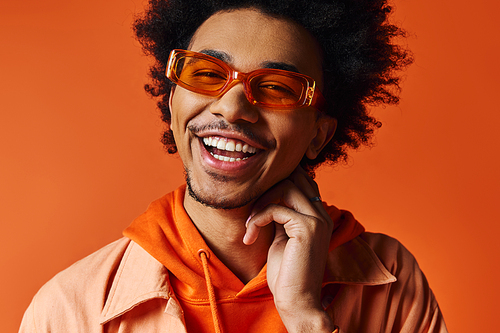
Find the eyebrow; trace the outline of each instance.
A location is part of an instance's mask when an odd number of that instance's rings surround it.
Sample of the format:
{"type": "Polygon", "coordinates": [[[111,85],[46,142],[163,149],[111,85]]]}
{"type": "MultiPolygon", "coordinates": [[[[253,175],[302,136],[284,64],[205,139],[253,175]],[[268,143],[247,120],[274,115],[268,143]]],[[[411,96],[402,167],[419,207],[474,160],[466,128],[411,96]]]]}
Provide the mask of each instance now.
{"type": "MultiPolygon", "coordinates": [[[[267,61],[262,63],[262,68],[275,69],[285,70],[291,72],[300,73],[297,67],[288,63],[271,61],[267,61]]],[[[233,57],[228,54],[224,52],[210,49],[205,49],[198,52],[214,57],[230,65],[233,61],[233,57]]]]}
{"type": "Polygon", "coordinates": [[[228,54],[224,52],[210,49],[205,49],[198,52],[201,53],[211,56],[220,60],[224,62],[229,64],[230,63],[233,61],[233,58],[228,54]]]}
{"type": "Polygon", "coordinates": [[[293,72],[298,73],[300,73],[296,66],[287,63],[281,62],[276,62],[268,61],[263,63],[263,68],[275,69],[279,69],[293,72]]]}

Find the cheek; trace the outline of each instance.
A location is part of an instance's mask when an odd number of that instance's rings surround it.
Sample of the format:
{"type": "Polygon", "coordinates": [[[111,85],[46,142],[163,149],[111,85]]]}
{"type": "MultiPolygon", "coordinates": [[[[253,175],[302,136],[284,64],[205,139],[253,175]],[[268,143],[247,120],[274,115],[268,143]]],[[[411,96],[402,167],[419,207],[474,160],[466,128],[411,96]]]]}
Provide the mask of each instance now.
{"type": "Polygon", "coordinates": [[[284,119],[277,119],[273,120],[276,125],[275,130],[277,142],[279,146],[278,149],[279,159],[286,163],[294,166],[298,164],[304,156],[315,133],[315,119],[307,115],[302,115],[284,119]]]}
{"type": "Polygon", "coordinates": [[[202,103],[199,100],[194,94],[177,86],[170,100],[171,128],[177,141],[185,130],[190,119],[197,115],[203,107],[202,103]]]}
{"type": "Polygon", "coordinates": [[[276,124],[276,133],[280,133],[281,143],[284,147],[288,147],[292,149],[305,149],[314,136],[315,128],[315,119],[308,110],[297,110],[298,114],[292,114],[288,117],[284,119],[283,118],[274,120],[274,124],[276,124]]]}

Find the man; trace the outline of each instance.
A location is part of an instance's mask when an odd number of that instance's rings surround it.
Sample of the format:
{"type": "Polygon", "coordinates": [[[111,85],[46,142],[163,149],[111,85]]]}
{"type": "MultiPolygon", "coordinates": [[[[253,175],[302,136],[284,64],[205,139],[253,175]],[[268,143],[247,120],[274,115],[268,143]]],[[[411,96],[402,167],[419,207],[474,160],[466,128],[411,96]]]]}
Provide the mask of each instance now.
{"type": "Polygon", "coordinates": [[[369,102],[395,103],[398,99],[391,91],[399,82],[394,71],[412,62],[407,52],[392,44],[392,38],[403,33],[385,21],[390,10],[384,1],[231,1],[225,2],[152,0],[144,16],[136,21],[135,30],[146,51],[154,56],[157,62],[150,72],[154,83],[146,87],[152,95],[160,97],[159,105],[168,128],[162,138],[170,153],[178,152],[184,164],[187,184],[153,203],[124,233],[126,237],[80,261],[51,280],[35,297],[23,320],[21,332],[405,332],[447,332],[434,296],[412,255],[396,241],[386,236],[367,233],[351,214],[322,202],[318,187],[311,177],[316,167],[325,161],[334,162],[346,157],[346,148],[366,143],[378,122],[368,115],[365,105],[369,102]]]}

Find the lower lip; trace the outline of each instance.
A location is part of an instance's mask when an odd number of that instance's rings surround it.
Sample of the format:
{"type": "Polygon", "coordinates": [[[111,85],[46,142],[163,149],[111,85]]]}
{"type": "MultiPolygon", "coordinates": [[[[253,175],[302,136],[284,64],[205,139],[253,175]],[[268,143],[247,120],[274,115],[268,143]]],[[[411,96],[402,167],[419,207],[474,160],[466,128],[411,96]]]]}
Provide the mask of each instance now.
{"type": "Polygon", "coordinates": [[[252,166],[257,160],[256,157],[260,154],[258,153],[246,159],[238,161],[231,162],[227,161],[222,161],[213,157],[210,153],[205,147],[201,139],[199,139],[199,143],[202,156],[203,159],[207,165],[213,168],[226,171],[233,172],[242,171],[252,166]]]}

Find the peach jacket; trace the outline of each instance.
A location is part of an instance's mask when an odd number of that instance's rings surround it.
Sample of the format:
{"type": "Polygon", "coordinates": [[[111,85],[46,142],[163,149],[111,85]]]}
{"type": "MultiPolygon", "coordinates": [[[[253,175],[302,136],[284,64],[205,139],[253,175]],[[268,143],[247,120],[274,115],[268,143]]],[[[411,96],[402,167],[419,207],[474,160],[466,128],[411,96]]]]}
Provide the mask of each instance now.
{"type": "MultiPolygon", "coordinates": [[[[24,316],[20,329],[21,333],[49,333],[158,332],[186,332],[183,317],[183,312],[169,283],[169,273],[166,268],[137,244],[127,238],[122,238],[79,261],[57,275],[38,291],[24,316]]],[[[443,318],[431,289],[413,256],[396,240],[385,235],[366,232],[330,252],[325,276],[322,303],[342,333],[447,332],[443,318]]],[[[243,327],[239,332],[246,332],[243,327]]]]}

